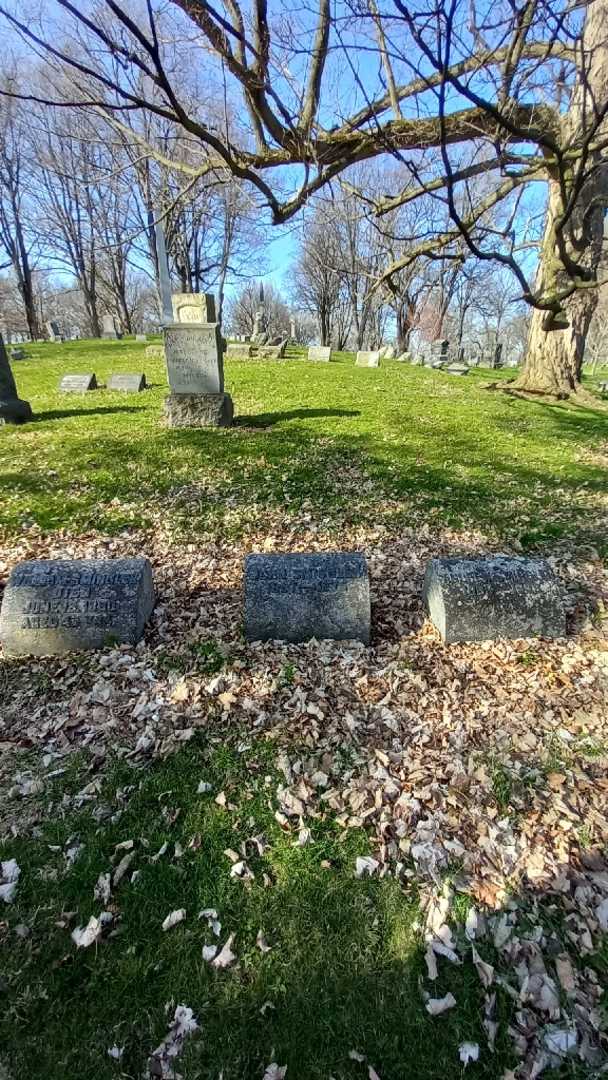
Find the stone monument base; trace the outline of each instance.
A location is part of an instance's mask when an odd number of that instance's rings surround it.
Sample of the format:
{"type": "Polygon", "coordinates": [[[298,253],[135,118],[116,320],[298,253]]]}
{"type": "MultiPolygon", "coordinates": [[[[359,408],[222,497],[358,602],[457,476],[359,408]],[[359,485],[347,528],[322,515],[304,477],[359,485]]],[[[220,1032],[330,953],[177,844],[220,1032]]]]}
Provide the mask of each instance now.
{"type": "Polygon", "coordinates": [[[164,401],[164,411],[166,422],[169,427],[230,427],[233,419],[233,403],[230,395],[224,393],[208,394],[186,394],[172,393],[164,401]]]}
{"type": "Polygon", "coordinates": [[[32,419],[32,411],[29,402],[15,398],[15,399],[0,401],[0,425],[9,424],[22,424],[32,419]]]}

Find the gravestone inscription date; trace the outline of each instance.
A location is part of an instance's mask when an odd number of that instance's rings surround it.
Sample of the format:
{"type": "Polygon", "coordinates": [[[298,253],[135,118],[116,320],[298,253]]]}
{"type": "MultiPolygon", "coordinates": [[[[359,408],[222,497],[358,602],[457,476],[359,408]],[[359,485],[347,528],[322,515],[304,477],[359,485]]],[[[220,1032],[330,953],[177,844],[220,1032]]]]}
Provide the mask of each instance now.
{"type": "Polygon", "coordinates": [[[151,563],[145,558],[123,558],[117,559],[65,560],[33,560],[21,563],[14,568],[5,591],[0,614],[0,637],[5,655],[58,655],[74,651],[102,648],[113,643],[136,643],[142,636],[145,624],[154,606],[154,593],[151,563]]]}

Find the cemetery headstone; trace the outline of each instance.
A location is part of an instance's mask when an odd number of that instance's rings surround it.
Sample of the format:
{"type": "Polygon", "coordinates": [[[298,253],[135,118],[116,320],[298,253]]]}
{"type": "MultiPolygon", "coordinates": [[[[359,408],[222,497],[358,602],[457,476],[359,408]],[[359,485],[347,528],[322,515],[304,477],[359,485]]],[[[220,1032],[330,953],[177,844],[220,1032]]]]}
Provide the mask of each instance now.
{"type": "Polygon", "coordinates": [[[49,339],[52,343],[61,339],[61,333],[59,325],[56,320],[50,320],[46,322],[47,331],[49,336],[49,339]]]}
{"type": "Polygon", "coordinates": [[[452,362],[445,365],[444,369],[446,373],[457,376],[463,376],[468,375],[469,371],[469,367],[466,365],[452,362]]]}
{"type": "Polygon", "coordinates": [[[296,339],[296,320],[292,315],[290,318],[290,339],[295,342],[296,339]]]}
{"type": "Polygon", "coordinates": [[[386,358],[388,350],[388,346],[382,346],[378,351],[379,359],[382,360],[386,358]]]}
{"type": "Polygon", "coordinates": [[[480,558],[441,558],[431,560],[427,567],[423,591],[425,605],[432,621],[444,640],[449,643],[482,641],[500,638],[561,637],[567,633],[563,593],[547,560],[498,555],[480,558]]]}
{"type": "Polygon", "coordinates": [[[112,390],[130,393],[135,393],[140,392],[146,389],[146,377],[144,373],[117,373],[109,376],[107,383],[107,389],[112,390]]]}
{"type": "Polygon", "coordinates": [[[395,349],[393,345],[388,345],[385,349],[384,359],[391,360],[395,358],[395,349]]]}
{"type": "Polygon", "coordinates": [[[308,353],[308,361],[326,362],[330,362],[331,358],[331,347],[327,346],[309,346],[308,353]]]}
{"type": "Polygon", "coordinates": [[[165,356],[165,349],[163,344],[152,344],[147,346],[144,352],[144,357],[151,359],[160,359],[164,360],[165,356]]]}
{"type": "Polygon", "coordinates": [[[216,323],[215,299],[212,294],[196,293],[178,293],[172,295],[173,318],[176,323],[216,323]]]}
{"type": "Polygon", "coordinates": [[[6,655],[59,655],[74,651],[97,649],[116,643],[137,643],[143,635],[144,627],[154,607],[154,594],[152,568],[148,558],[133,558],[76,560],[33,560],[20,563],[13,570],[5,590],[0,615],[0,638],[6,655]]]}
{"type": "Polygon", "coordinates": [[[24,350],[20,348],[13,348],[11,352],[11,360],[20,360],[25,358],[26,354],[24,350]]]}
{"type": "Polygon", "coordinates": [[[165,327],[164,333],[166,362],[171,393],[165,400],[165,414],[167,422],[172,427],[229,426],[233,416],[232,400],[224,391],[224,381],[222,351],[223,344],[218,323],[174,323],[165,327]]]}
{"type": "Polygon", "coordinates": [[[226,351],[226,359],[251,359],[252,351],[253,346],[248,342],[243,342],[239,341],[234,343],[228,343],[226,351]]]}
{"type": "Polygon", "coordinates": [[[134,336],[137,343],[147,342],[147,335],[144,333],[139,333],[134,336]]]}
{"type": "Polygon", "coordinates": [[[0,425],[9,424],[20,424],[32,419],[32,411],[29,402],[19,399],[14,378],[11,369],[8,357],[2,337],[0,335],[0,425]]]}
{"type": "Polygon", "coordinates": [[[104,314],[102,317],[102,335],[104,339],[116,339],[118,336],[116,329],[114,317],[110,314],[104,314]]]}
{"type": "Polygon", "coordinates": [[[379,350],[359,350],[356,355],[355,366],[362,367],[378,367],[380,360],[379,350]]]}
{"type": "Polygon", "coordinates": [[[97,389],[97,382],[95,373],[80,374],[64,375],[60,381],[59,388],[59,392],[66,392],[81,393],[97,389]]]}
{"type": "Polygon", "coordinates": [[[370,633],[370,598],[368,569],[365,557],[359,553],[316,553],[312,554],[250,555],[246,557],[244,570],[245,592],[245,636],[250,641],[281,640],[299,642],[315,639],[357,640],[369,645],[370,633]]]}

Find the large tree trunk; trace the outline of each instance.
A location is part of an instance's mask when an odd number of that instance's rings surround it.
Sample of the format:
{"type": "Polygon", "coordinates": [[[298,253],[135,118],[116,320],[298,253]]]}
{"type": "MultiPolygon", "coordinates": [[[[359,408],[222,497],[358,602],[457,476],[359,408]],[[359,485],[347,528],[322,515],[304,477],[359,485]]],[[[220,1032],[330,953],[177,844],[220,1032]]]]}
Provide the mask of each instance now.
{"type": "MultiPolygon", "coordinates": [[[[521,375],[513,385],[526,391],[566,396],[576,392],[580,385],[586,338],[598,298],[596,288],[581,288],[562,305],[569,324],[565,329],[544,329],[548,312],[534,309],[530,326],[526,355],[521,375]]],[[[608,0],[595,0],[588,7],[580,49],[583,64],[564,122],[564,148],[574,145],[584,138],[594,117],[594,108],[608,99],[608,0]]],[[[586,169],[588,176],[579,195],[564,236],[568,253],[596,275],[602,261],[605,210],[608,205],[608,165],[600,150],[590,152],[586,169]]],[[[567,283],[565,272],[559,269],[559,257],[555,237],[555,226],[562,211],[559,187],[553,178],[549,184],[547,217],[540,256],[537,283],[547,294],[567,283]]]]}

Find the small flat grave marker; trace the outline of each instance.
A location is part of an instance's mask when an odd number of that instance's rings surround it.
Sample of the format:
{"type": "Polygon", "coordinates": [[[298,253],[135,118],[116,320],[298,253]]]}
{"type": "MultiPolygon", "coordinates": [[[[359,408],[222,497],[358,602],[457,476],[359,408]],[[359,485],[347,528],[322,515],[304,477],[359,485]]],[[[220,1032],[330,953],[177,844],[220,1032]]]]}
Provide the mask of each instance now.
{"type": "Polygon", "coordinates": [[[97,381],[94,373],[86,373],[86,374],[64,375],[60,381],[59,388],[60,392],[68,392],[81,393],[97,389],[97,381]]]}
{"type": "Polygon", "coordinates": [[[108,390],[113,390],[130,393],[135,393],[143,391],[147,386],[145,373],[121,373],[112,375],[108,378],[107,385],[108,390]]]}
{"type": "Polygon", "coordinates": [[[357,352],[356,357],[355,366],[364,367],[378,367],[380,362],[380,353],[378,350],[366,351],[360,351],[357,352]]]}
{"type": "Polygon", "coordinates": [[[431,620],[447,643],[472,642],[502,638],[561,637],[566,635],[564,597],[558,581],[547,560],[504,556],[493,556],[481,558],[434,558],[428,563],[423,590],[424,601],[431,620]]]}
{"type": "Polygon", "coordinates": [[[310,346],[308,350],[308,361],[326,362],[330,362],[331,358],[331,347],[321,346],[310,346]]]}
{"type": "Polygon", "coordinates": [[[0,615],[0,638],[6,655],[61,655],[69,652],[102,648],[112,643],[136,643],[142,637],[145,624],[154,606],[152,567],[147,558],[73,560],[33,560],[20,563],[13,570],[5,590],[0,615]]]}
{"type": "Polygon", "coordinates": [[[469,374],[469,366],[462,364],[454,363],[452,364],[448,364],[444,369],[446,373],[457,376],[464,376],[469,374]]]}
{"type": "Polygon", "coordinates": [[[250,555],[245,558],[245,636],[250,641],[282,640],[302,643],[311,639],[357,640],[369,645],[370,633],[370,598],[368,568],[365,557],[359,553],[316,553],[312,554],[250,555]]]}

